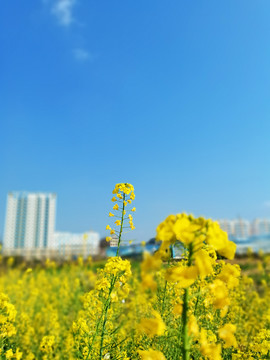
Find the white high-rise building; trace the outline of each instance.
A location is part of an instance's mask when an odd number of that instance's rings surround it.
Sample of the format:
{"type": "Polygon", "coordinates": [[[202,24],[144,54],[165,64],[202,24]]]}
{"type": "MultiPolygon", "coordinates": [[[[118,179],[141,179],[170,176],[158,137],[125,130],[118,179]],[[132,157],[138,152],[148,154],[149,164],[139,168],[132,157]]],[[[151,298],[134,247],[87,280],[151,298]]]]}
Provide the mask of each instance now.
{"type": "Polygon", "coordinates": [[[270,220],[268,219],[255,219],[252,224],[252,234],[255,235],[266,235],[270,234],[270,220]]]}
{"type": "Polygon", "coordinates": [[[52,247],[53,235],[54,234],[55,220],[56,194],[50,193],[12,192],[8,194],[7,205],[5,229],[3,243],[3,250],[22,249],[32,249],[37,248],[42,249],[52,247]]]}
{"type": "Polygon", "coordinates": [[[248,239],[251,234],[251,225],[249,221],[241,218],[235,220],[233,220],[234,224],[234,235],[236,239],[240,240],[244,240],[248,239]]]}

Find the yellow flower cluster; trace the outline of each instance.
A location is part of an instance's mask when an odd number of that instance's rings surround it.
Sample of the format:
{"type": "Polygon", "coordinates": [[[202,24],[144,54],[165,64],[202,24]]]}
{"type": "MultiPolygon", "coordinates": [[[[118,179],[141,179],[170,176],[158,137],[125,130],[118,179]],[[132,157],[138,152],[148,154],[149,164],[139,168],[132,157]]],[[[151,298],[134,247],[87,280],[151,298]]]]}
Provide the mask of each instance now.
{"type": "MultiPolygon", "coordinates": [[[[106,230],[110,231],[110,235],[115,235],[118,239],[118,249],[121,243],[121,238],[123,233],[123,229],[126,228],[125,224],[128,220],[130,230],[136,229],[133,223],[133,218],[131,214],[126,215],[128,211],[135,212],[136,208],[134,207],[130,210],[127,208],[132,202],[135,198],[134,189],[133,185],[126,183],[119,183],[114,186],[113,194],[117,196],[113,196],[112,201],[114,203],[113,210],[119,212],[119,216],[109,211],[109,217],[117,217],[118,219],[114,222],[117,227],[119,227],[119,230],[114,229],[109,225],[106,226],[106,230]]],[[[107,236],[106,239],[108,242],[112,240],[112,236],[107,236]]]]}
{"type": "Polygon", "coordinates": [[[187,246],[191,244],[198,250],[206,243],[221,255],[229,259],[233,259],[236,249],[236,245],[228,239],[227,233],[222,230],[217,222],[215,222],[209,219],[207,220],[201,217],[195,219],[192,215],[188,215],[183,213],[184,214],[172,215],[168,216],[157,228],[157,240],[163,241],[168,245],[174,244],[178,241],[187,246]]]}
{"type": "Polygon", "coordinates": [[[42,339],[40,346],[40,350],[45,353],[48,354],[53,353],[53,348],[55,344],[55,336],[44,336],[42,339]]]}
{"type": "Polygon", "coordinates": [[[138,352],[140,355],[142,360],[166,360],[165,356],[159,351],[155,351],[155,350],[150,349],[148,350],[139,350],[138,352]]]}
{"type": "Polygon", "coordinates": [[[0,318],[1,350],[0,359],[21,359],[25,360],[46,359],[76,359],[74,348],[74,339],[71,330],[72,325],[82,307],[80,299],[84,293],[94,286],[96,279],[96,273],[91,270],[87,259],[82,266],[76,262],[63,264],[57,264],[51,260],[43,264],[32,266],[32,271],[29,271],[29,267],[23,263],[16,267],[9,262],[8,268],[3,267],[0,279],[0,318]],[[54,346],[50,343],[54,338],[54,346]]]}
{"type": "Polygon", "coordinates": [[[102,359],[111,359],[115,358],[125,360],[182,358],[182,333],[183,315],[186,310],[185,306],[184,291],[189,290],[187,318],[190,358],[216,360],[267,359],[270,349],[270,258],[261,254],[261,258],[249,258],[248,262],[253,262],[256,282],[249,278],[241,275],[239,266],[222,260],[217,260],[207,243],[199,251],[207,251],[213,270],[204,277],[198,275],[195,254],[189,266],[187,254],[179,263],[171,259],[162,261],[160,252],[151,255],[146,253],[139,267],[137,262],[132,263],[119,257],[111,258],[105,263],[92,263],[83,259],[63,265],[48,260],[44,266],[32,266],[32,271],[27,270],[29,266],[9,267],[0,279],[0,295],[1,313],[0,319],[2,348],[1,353],[2,359],[62,359],[66,360],[87,359],[100,360],[100,345],[106,305],[110,304],[106,316],[102,359]],[[195,268],[196,278],[192,276],[195,268]],[[112,278],[114,282],[110,293],[112,278]],[[8,296],[3,294],[4,289],[8,296]]]}
{"type": "Polygon", "coordinates": [[[140,323],[138,326],[138,331],[147,334],[150,338],[156,335],[160,335],[159,336],[163,335],[166,328],[166,327],[162,319],[160,314],[156,311],[152,312],[153,317],[151,318],[145,318],[141,319],[140,323]]]}
{"type": "Polygon", "coordinates": [[[1,293],[0,294],[0,338],[2,339],[9,338],[16,334],[16,330],[14,326],[14,324],[16,316],[16,311],[14,305],[10,303],[8,298],[5,294],[1,293]]]}
{"type": "MultiPolygon", "coordinates": [[[[15,352],[14,351],[15,346],[14,345],[14,338],[16,334],[15,322],[17,313],[13,304],[10,303],[8,296],[3,293],[0,293],[0,359],[15,359],[20,360],[22,357],[22,352],[17,348],[15,352]]],[[[10,266],[12,266],[14,262],[9,262],[10,266]]]]}
{"type": "Polygon", "coordinates": [[[134,189],[133,185],[132,185],[128,183],[118,183],[117,185],[116,183],[114,190],[113,189],[113,194],[117,194],[121,196],[122,196],[121,193],[123,193],[127,195],[131,194],[132,198],[133,201],[135,197],[134,193],[134,189]]]}

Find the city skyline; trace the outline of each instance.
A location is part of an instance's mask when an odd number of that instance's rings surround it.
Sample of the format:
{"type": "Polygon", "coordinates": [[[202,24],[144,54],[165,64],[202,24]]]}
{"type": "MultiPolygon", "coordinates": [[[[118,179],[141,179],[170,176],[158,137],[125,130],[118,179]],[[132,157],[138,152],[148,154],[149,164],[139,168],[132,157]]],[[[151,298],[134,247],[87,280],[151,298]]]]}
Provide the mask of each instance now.
{"type": "MultiPolygon", "coordinates": [[[[79,233],[84,233],[88,231],[94,231],[99,233],[101,238],[103,238],[107,235],[104,229],[98,230],[92,222],[87,228],[87,225],[82,228],[75,227],[72,231],[70,228],[58,228],[57,223],[57,215],[56,213],[55,222],[55,232],[62,232],[78,234],[79,233]]],[[[249,217],[250,218],[238,216],[231,216],[227,218],[222,218],[222,217],[218,219],[213,217],[209,217],[216,221],[223,221],[233,222],[239,220],[249,221],[251,227],[252,225],[251,223],[257,220],[270,220],[270,216],[266,216],[262,217],[257,216],[249,217]]],[[[46,194],[52,193],[58,195],[54,192],[50,192],[46,191],[47,192],[37,191],[33,192],[33,191],[24,190],[22,191],[9,191],[7,194],[7,201],[5,205],[5,210],[3,220],[2,218],[3,227],[2,234],[0,231],[0,240],[4,241],[5,229],[6,214],[6,210],[9,194],[14,193],[36,194],[41,193],[48,193],[46,194]]],[[[135,238],[132,235],[132,241],[136,241],[138,242],[148,240],[151,238],[155,237],[155,228],[153,233],[149,232],[148,239],[146,236],[139,238],[135,238]]],[[[109,220],[108,215],[106,220],[106,213],[104,216],[104,222],[106,225],[109,220]]],[[[251,236],[253,232],[249,230],[251,236]]],[[[128,237],[125,241],[129,241],[128,237]]],[[[0,223],[1,225],[1,218],[0,223]]],[[[59,204],[56,205],[59,206],[59,204]]]]}
{"type": "MultiPolygon", "coordinates": [[[[20,228],[28,226],[26,233],[29,239],[23,239],[28,242],[26,247],[30,247],[30,242],[35,247],[47,247],[56,248],[59,244],[55,244],[55,239],[60,239],[62,243],[64,238],[70,240],[67,242],[72,242],[72,237],[76,242],[83,238],[83,234],[93,234],[93,241],[96,242],[100,235],[93,228],[89,231],[84,231],[80,233],[76,232],[72,232],[66,229],[56,229],[56,221],[57,217],[55,200],[58,194],[48,192],[44,193],[40,192],[22,191],[12,191],[7,193],[7,198],[5,218],[5,225],[3,235],[3,245],[7,248],[7,241],[14,243],[12,247],[20,247],[16,242],[20,242],[24,240],[15,240],[16,236],[12,233],[20,221],[20,228]],[[42,240],[39,235],[37,240],[34,235],[41,231],[37,228],[37,218],[41,217],[37,215],[41,213],[44,218],[44,212],[41,208],[47,205],[43,202],[52,197],[53,197],[53,206],[49,206],[51,210],[53,218],[50,232],[51,236],[51,241],[48,246],[48,240],[42,240]],[[24,216],[24,225],[18,218],[22,219],[24,216]]],[[[212,219],[218,221],[222,229],[227,232],[229,236],[241,239],[247,238],[254,235],[259,235],[270,234],[270,218],[260,218],[256,217],[250,220],[238,216],[234,218],[212,219]]],[[[125,239],[123,243],[128,244],[129,239],[125,239]]],[[[150,239],[143,239],[144,241],[150,239]]]]}

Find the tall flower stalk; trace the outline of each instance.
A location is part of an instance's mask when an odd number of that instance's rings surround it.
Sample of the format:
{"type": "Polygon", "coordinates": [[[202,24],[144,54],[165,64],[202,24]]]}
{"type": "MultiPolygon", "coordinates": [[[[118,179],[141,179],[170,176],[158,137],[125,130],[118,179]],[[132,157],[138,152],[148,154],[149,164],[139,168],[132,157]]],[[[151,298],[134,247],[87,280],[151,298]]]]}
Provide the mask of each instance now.
{"type": "MultiPolygon", "coordinates": [[[[114,195],[111,201],[115,203],[112,210],[120,212],[120,216],[111,212],[109,214],[110,217],[118,218],[116,219],[115,224],[119,229],[119,230],[111,228],[109,224],[105,229],[110,231],[110,235],[116,235],[118,238],[116,256],[118,258],[124,228],[129,228],[133,231],[135,228],[133,222],[133,218],[131,214],[127,215],[127,211],[135,212],[137,210],[133,207],[131,210],[127,210],[128,205],[131,205],[133,200],[135,199],[134,188],[131,184],[125,183],[120,183],[115,186],[113,193],[114,195]],[[129,226],[125,226],[128,220],[129,226]]],[[[101,333],[100,342],[100,346],[99,359],[101,360],[103,357],[103,351],[104,335],[105,335],[108,312],[111,305],[111,296],[115,286],[116,282],[123,274],[120,272],[112,274],[108,293],[107,297],[105,301],[102,316],[101,333]]],[[[105,241],[112,241],[112,236],[108,236],[105,241]]]]}

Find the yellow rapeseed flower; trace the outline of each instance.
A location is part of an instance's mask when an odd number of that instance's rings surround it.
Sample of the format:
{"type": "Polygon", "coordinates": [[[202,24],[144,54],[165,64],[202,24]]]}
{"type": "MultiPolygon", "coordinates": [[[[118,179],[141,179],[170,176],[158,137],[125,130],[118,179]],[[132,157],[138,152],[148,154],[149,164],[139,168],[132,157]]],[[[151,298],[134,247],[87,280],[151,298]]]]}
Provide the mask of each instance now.
{"type": "Polygon", "coordinates": [[[138,327],[139,332],[141,332],[147,334],[150,338],[156,335],[160,336],[164,334],[166,327],[160,315],[157,311],[153,311],[153,318],[143,318],[139,324],[138,327]]]}
{"type": "Polygon", "coordinates": [[[54,344],[55,344],[55,336],[44,336],[42,339],[40,346],[40,350],[45,353],[49,354],[52,353],[54,344]]]}
{"type": "Polygon", "coordinates": [[[182,303],[177,303],[179,304],[175,304],[172,311],[174,315],[178,316],[182,315],[183,310],[183,306],[182,303]]]}
{"type": "Polygon", "coordinates": [[[231,260],[234,259],[235,254],[237,245],[233,242],[229,240],[228,240],[224,248],[219,249],[218,252],[218,253],[226,258],[231,260]]]}
{"type": "Polygon", "coordinates": [[[222,281],[218,279],[215,279],[213,283],[209,285],[211,291],[213,296],[213,303],[214,307],[218,309],[222,309],[230,304],[230,300],[228,295],[228,291],[226,287],[222,281]]]}
{"type": "Polygon", "coordinates": [[[201,278],[205,278],[205,277],[213,272],[212,263],[212,262],[206,250],[205,250],[202,249],[196,252],[195,253],[195,264],[197,268],[198,272],[201,277],[201,278]]]}
{"type": "Polygon", "coordinates": [[[14,355],[12,349],[10,349],[6,351],[5,356],[7,360],[10,359],[12,359],[14,355]]]}
{"type": "Polygon", "coordinates": [[[196,266],[184,267],[186,266],[175,266],[168,269],[167,270],[165,276],[166,280],[170,282],[176,283],[178,287],[182,288],[186,288],[193,284],[195,281],[198,275],[198,271],[196,266]]]}
{"type": "Polygon", "coordinates": [[[129,193],[134,191],[134,187],[131,184],[127,183],[118,183],[120,184],[116,184],[114,189],[113,192],[115,194],[116,194],[120,191],[127,195],[129,194],[129,193]]]}
{"type": "Polygon", "coordinates": [[[234,265],[227,263],[229,264],[224,264],[220,273],[216,278],[221,280],[227,285],[228,289],[231,289],[237,287],[239,283],[240,269],[239,265],[234,265]]]}
{"type": "Polygon", "coordinates": [[[153,275],[148,273],[149,274],[144,274],[142,277],[142,287],[145,289],[149,289],[153,291],[155,291],[157,288],[157,284],[155,280],[154,279],[153,275]]]}
{"type": "Polygon", "coordinates": [[[147,252],[144,252],[144,258],[142,263],[141,264],[141,270],[145,273],[151,271],[155,271],[159,270],[162,264],[162,260],[160,258],[158,253],[156,253],[153,255],[147,252]]]}
{"type": "Polygon", "coordinates": [[[148,350],[138,350],[138,352],[142,360],[166,360],[165,356],[159,351],[150,349],[148,350]]]}
{"type": "Polygon", "coordinates": [[[236,326],[232,324],[228,323],[223,326],[223,327],[219,329],[218,334],[219,332],[219,337],[225,342],[224,347],[225,348],[231,347],[232,346],[236,348],[237,346],[237,342],[235,337],[234,334],[236,330],[236,326]]]}
{"type": "Polygon", "coordinates": [[[221,346],[220,344],[210,343],[208,342],[206,333],[205,329],[201,329],[200,338],[200,350],[203,356],[207,357],[210,360],[222,360],[221,355],[221,346]]]}
{"type": "Polygon", "coordinates": [[[190,335],[192,335],[196,337],[199,335],[199,327],[197,323],[196,317],[193,314],[189,316],[188,327],[189,336],[190,335]]]}

